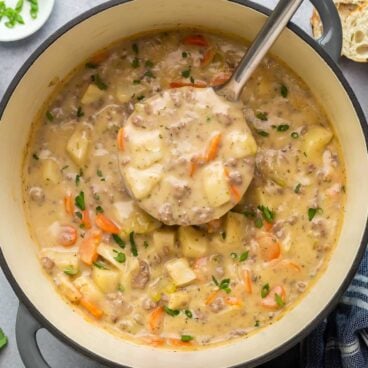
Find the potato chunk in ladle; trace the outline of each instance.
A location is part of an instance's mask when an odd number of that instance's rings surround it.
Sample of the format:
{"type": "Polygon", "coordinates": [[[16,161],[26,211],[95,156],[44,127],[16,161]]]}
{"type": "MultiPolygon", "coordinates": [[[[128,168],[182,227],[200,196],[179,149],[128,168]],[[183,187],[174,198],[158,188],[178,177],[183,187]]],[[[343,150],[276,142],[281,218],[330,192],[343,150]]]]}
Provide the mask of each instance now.
{"type": "Polygon", "coordinates": [[[151,215],[167,225],[199,225],[221,217],[240,201],[253,177],[257,147],[243,115],[242,106],[237,100],[247,81],[303,0],[280,0],[278,4],[228,82],[217,90],[217,94],[212,88],[200,88],[186,87],[164,91],[136,105],[134,111],[118,134],[120,169],[128,191],[141,207],[151,215]]]}
{"type": "Polygon", "coordinates": [[[135,105],[135,109],[121,132],[123,143],[119,152],[119,160],[124,181],[132,197],[136,199],[139,205],[152,216],[169,225],[177,224],[184,225],[205,223],[215,218],[219,218],[232,208],[241,199],[253,177],[255,158],[257,147],[254,139],[245,121],[240,103],[231,103],[218,95],[210,88],[201,89],[188,87],[165,91],[135,105]]]}

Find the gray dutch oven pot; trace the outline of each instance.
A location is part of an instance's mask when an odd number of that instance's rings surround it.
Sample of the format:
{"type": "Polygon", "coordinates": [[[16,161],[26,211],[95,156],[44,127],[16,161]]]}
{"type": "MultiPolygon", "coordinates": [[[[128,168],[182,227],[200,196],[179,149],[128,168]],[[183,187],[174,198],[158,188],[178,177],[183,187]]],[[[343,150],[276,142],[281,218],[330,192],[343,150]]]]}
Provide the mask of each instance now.
{"type": "Polygon", "coordinates": [[[46,328],[62,341],[88,357],[111,367],[201,368],[205,366],[215,368],[242,366],[253,367],[279,355],[304,338],[333,308],[355,273],[367,244],[368,177],[360,175],[368,169],[366,120],[352,90],[336,64],[341,52],[342,31],[338,14],[331,0],[312,0],[322,19],[325,34],[317,42],[291,23],[272,49],[272,53],[280,58],[302,77],[322,104],[334,127],[343,149],[347,171],[347,199],[344,222],[339,240],[326,270],[300,303],[288,312],[284,318],[250,337],[230,344],[194,352],[177,352],[136,345],[122,340],[87,322],[76,313],[61,299],[43,273],[36,255],[34,242],[30,237],[22,206],[21,175],[22,160],[32,120],[51,91],[50,81],[63,78],[77,65],[108,44],[119,39],[150,30],[173,28],[180,26],[198,26],[240,36],[252,41],[270,11],[248,0],[141,0],[123,1],[113,0],[91,10],[73,20],[56,32],[33,53],[15,77],[0,104],[0,199],[1,207],[0,236],[0,264],[21,302],[17,316],[16,335],[20,354],[27,368],[45,368],[49,366],[41,356],[35,337],[39,328],[46,328]]]}

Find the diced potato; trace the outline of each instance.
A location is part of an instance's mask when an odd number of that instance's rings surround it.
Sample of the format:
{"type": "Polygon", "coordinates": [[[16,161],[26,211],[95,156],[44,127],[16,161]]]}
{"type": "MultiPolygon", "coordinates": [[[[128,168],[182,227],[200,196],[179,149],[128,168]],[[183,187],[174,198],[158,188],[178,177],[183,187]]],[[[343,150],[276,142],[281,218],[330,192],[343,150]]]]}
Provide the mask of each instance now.
{"type": "Polygon", "coordinates": [[[131,286],[133,277],[138,274],[139,268],[139,260],[135,257],[127,257],[126,264],[126,271],[121,273],[120,284],[124,291],[129,292],[132,288],[131,286]]]}
{"type": "Polygon", "coordinates": [[[60,169],[56,161],[55,161],[51,159],[47,159],[42,162],[42,174],[43,180],[47,183],[57,184],[60,183],[61,178],[60,169]]]}
{"type": "Polygon", "coordinates": [[[168,261],[165,266],[170,276],[173,280],[176,285],[180,287],[180,286],[184,286],[192,282],[196,279],[196,275],[190,267],[187,260],[184,258],[179,258],[168,261]]]}
{"type": "Polygon", "coordinates": [[[120,273],[118,270],[108,269],[110,270],[101,269],[94,267],[92,272],[92,276],[93,280],[95,283],[103,293],[108,293],[113,292],[118,290],[119,283],[120,281],[120,273]]]}
{"type": "Polygon", "coordinates": [[[120,103],[126,103],[130,101],[133,96],[137,96],[142,95],[145,91],[146,87],[142,84],[134,84],[130,85],[124,82],[125,83],[119,83],[116,89],[115,93],[116,97],[120,103]]]}
{"type": "Polygon", "coordinates": [[[238,131],[233,131],[225,137],[225,144],[228,148],[232,157],[237,158],[241,158],[252,155],[255,155],[257,151],[257,145],[252,135],[250,134],[244,134],[238,131]]]}
{"type": "Polygon", "coordinates": [[[67,144],[66,149],[71,158],[75,163],[76,165],[81,166],[85,164],[88,158],[89,147],[90,145],[90,140],[89,135],[87,131],[83,129],[76,129],[75,131],[69,139],[67,144]]]}
{"type": "Polygon", "coordinates": [[[160,254],[166,251],[171,252],[175,251],[175,239],[176,231],[171,228],[164,228],[166,229],[161,229],[154,232],[153,235],[153,247],[155,251],[159,254],[160,254]]]}
{"type": "Polygon", "coordinates": [[[307,159],[315,160],[322,157],[322,152],[325,147],[331,140],[333,136],[332,132],[321,126],[314,125],[309,128],[307,132],[303,137],[302,150],[307,155],[307,159]]]}
{"type": "Polygon", "coordinates": [[[229,186],[224,173],[224,168],[221,162],[213,162],[205,167],[203,171],[203,180],[204,190],[206,195],[208,199],[209,204],[214,207],[218,207],[230,201],[231,197],[229,189],[229,186]]]}
{"type": "Polygon", "coordinates": [[[120,248],[111,246],[101,242],[97,249],[97,253],[103,258],[110,263],[122,271],[125,271],[127,267],[125,263],[120,263],[116,261],[114,257],[116,256],[117,252],[121,252],[123,250],[120,248]]]}
{"type": "Polygon", "coordinates": [[[163,156],[162,145],[162,141],[160,138],[160,131],[152,131],[144,132],[138,131],[140,132],[128,132],[129,138],[129,145],[132,152],[132,158],[131,165],[137,168],[142,169],[146,168],[161,160],[163,156]]]}
{"type": "Polygon", "coordinates": [[[207,253],[208,241],[205,235],[201,232],[190,226],[180,226],[178,232],[179,241],[180,243],[182,252],[185,257],[192,258],[198,258],[203,256],[207,253]]]}
{"type": "Polygon", "coordinates": [[[81,298],[82,296],[78,289],[77,289],[66,275],[62,273],[59,273],[55,278],[55,283],[59,289],[62,294],[70,301],[74,303],[78,302],[81,298]]]}
{"type": "Polygon", "coordinates": [[[77,253],[68,251],[68,252],[63,251],[59,251],[51,248],[43,248],[41,252],[40,253],[41,258],[46,257],[50,258],[61,271],[64,271],[66,268],[71,267],[78,272],[79,268],[79,258],[77,253]]]}
{"type": "Polygon", "coordinates": [[[168,305],[169,308],[174,309],[180,309],[185,308],[188,304],[190,299],[188,293],[183,291],[178,291],[170,295],[168,305]]]}
{"type": "Polygon", "coordinates": [[[83,297],[90,301],[91,302],[98,303],[102,302],[104,298],[104,294],[97,287],[91,278],[86,276],[87,275],[82,275],[75,279],[73,283],[79,290],[83,297]]]}
{"type": "Polygon", "coordinates": [[[226,219],[225,227],[226,237],[226,243],[234,244],[239,245],[241,244],[244,237],[245,230],[247,226],[247,221],[246,217],[242,214],[237,213],[233,212],[228,212],[226,219]]]}
{"type": "Polygon", "coordinates": [[[90,84],[82,97],[81,102],[83,105],[92,103],[98,100],[102,97],[104,96],[105,92],[97,87],[95,84],[90,84]]]}
{"type": "MultiPolygon", "coordinates": [[[[151,232],[160,227],[161,223],[152,217],[144,211],[137,206],[133,206],[133,208],[130,212],[128,217],[121,219],[122,227],[122,236],[128,236],[131,231],[137,234],[146,234],[151,232]]],[[[124,217],[123,215],[119,217],[124,217]]]]}
{"type": "Polygon", "coordinates": [[[131,167],[127,168],[125,175],[127,183],[133,194],[136,199],[142,199],[148,195],[152,190],[156,184],[160,181],[162,176],[163,166],[159,164],[155,164],[149,168],[142,170],[131,167]]]}

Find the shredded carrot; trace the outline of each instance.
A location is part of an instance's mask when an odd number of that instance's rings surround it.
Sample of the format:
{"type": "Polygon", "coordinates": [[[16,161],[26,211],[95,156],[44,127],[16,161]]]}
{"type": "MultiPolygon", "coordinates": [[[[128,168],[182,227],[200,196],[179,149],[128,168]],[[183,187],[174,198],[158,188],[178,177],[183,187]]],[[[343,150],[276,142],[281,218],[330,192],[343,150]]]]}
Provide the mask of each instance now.
{"type": "Polygon", "coordinates": [[[231,78],[231,73],[225,73],[223,72],[218,75],[210,82],[210,86],[214,87],[223,85],[224,84],[231,78]]]}
{"type": "Polygon", "coordinates": [[[166,340],[167,344],[172,346],[179,347],[191,346],[193,343],[193,341],[187,341],[187,342],[180,340],[182,339],[174,338],[167,338],[166,340]]]}
{"type": "Polygon", "coordinates": [[[212,62],[214,57],[216,54],[216,50],[213,48],[208,48],[204,54],[202,59],[201,60],[200,65],[203,67],[207,66],[212,62]]]}
{"type": "Polygon", "coordinates": [[[165,339],[158,336],[145,336],[141,339],[147,344],[156,347],[163,346],[165,343],[165,339]]]}
{"type": "Polygon", "coordinates": [[[99,244],[101,241],[101,232],[99,231],[94,231],[91,235],[87,236],[82,242],[79,247],[79,254],[81,261],[90,266],[91,265],[96,261],[98,257],[97,248],[99,244]]]}
{"type": "Polygon", "coordinates": [[[204,36],[200,35],[189,35],[183,39],[183,43],[186,45],[192,45],[196,46],[207,47],[209,44],[207,40],[204,36]]]}
{"type": "Polygon", "coordinates": [[[273,226],[273,224],[266,221],[265,223],[264,221],[264,230],[268,232],[270,232],[272,230],[273,226]]]}
{"type": "Polygon", "coordinates": [[[100,319],[104,313],[103,312],[101,309],[91,302],[84,298],[83,298],[81,299],[80,300],[80,305],[85,308],[88,312],[94,316],[95,318],[100,319]]]}
{"type": "Polygon", "coordinates": [[[172,88],[190,87],[199,88],[205,88],[207,87],[207,83],[202,81],[198,81],[195,83],[184,82],[178,81],[174,81],[169,84],[169,87],[172,88]]]}
{"type": "Polygon", "coordinates": [[[259,243],[260,252],[262,259],[263,259],[268,262],[273,260],[279,258],[281,253],[281,248],[280,244],[275,237],[269,234],[257,238],[258,245],[259,243]]]}
{"type": "Polygon", "coordinates": [[[193,176],[195,173],[197,169],[197,161],[193,158],[194,159],[190,160],[189,165],[189,173],[190,177],[194,177],[193,176]]]}
{"type": "Polygon", "coordinates": [[[278,294],[281,299],[283,303],[285,303],[286,297],[286,292],[283,286],[279,285],[273,288],[267,296],[263,299],[261,303],[263,307],[274,309],[280,307],[277,302],[276,299],[275,295],[278,294]]]}
{"type": "Polygon", "coordinates": [[[219,294],[219,290],[218,290],[211,292],[207,298],[205,302],[206,305],[208,305],[212,303],[217,297],[219,294]]]}
{"type": "Polygon", "coordinates": [[[67,214],[72,215],[74,214],[74,199],[71,194],[69,194],[64,197],[64,207],[67,214]]]}
{"type": "Polygon", "coordinates": [[[104,50],[92,56],[90,62],[94,64],[99,64],[106,60],[109,57],[110,53],[108,50],[104,50]]]}
{"type": "Polygon", "coordinates": [[[251,274],[249,270],[245,270],[243,274],[243,278],[244,282],[245,290],[247,294],[252,294],[252,285],[251,274]]]}
{"type": "Polygon", "coordinates": [[[78,236],[77,231],[73,226],[68,225],[60,227],[60,231],[58,237],[58,241],[61,245],[65,247],[69,247],[75,244],[77,240],[78,236]]]}
{"type": "Polygon", "coordinates": [[[90,213],[88,209],[87,209],[83,211],[82,212],[82,217],[81,222],[83,225],[85,229],[91,229],[92,226],[90,217],[90,213]]]}
{"type": "Polygon", "coordinates": [[[161,327],[164,315],[164,310],[162,306],[155,308],[150,314],[148,318],[149,329],[156,334],[160,328],[161,327]]]}
{"type": "Polygon", "coordinates": [[[216,157],[219,149],[222,136],[221,133],[217,133],[211,140],[209,146],[206,153],[206,161],[208,162],[214,160],[216,157]]]}
{"type": "Polygon", "coordinates": [[[96,224],[99,228],[105,232],[113,234],[119,234],[119,228],[108,218],[104,215],[104,214],[100,213],[96,216],[96,224]]]}
{"type": "Polygon", "coordinates": [[[124,132],[124,128],[120,128],[118,132],[117,139],[117,146],[120,151],[123,151],[125,147],[124,140],[125,139],[124,132]]]}
{"type": "MultiPolygon", "coordinates": [[[[234,203],[238,203],[241,199],[241,194],[236,186],[229,181],[229,187],[230,193],[232,200],[234,203]]],[[[227,168],[225,166],[224,169],[224,173],[227,179],[229,179],[229,172],[227,168]]]]}
{"type": "Polygon", "coordinates": [[[241,306],[243,304],[241,300],[239,298],[235,297],[230,297],[230,296],[225,298],[225,303],[231,306],[241,306]]]}

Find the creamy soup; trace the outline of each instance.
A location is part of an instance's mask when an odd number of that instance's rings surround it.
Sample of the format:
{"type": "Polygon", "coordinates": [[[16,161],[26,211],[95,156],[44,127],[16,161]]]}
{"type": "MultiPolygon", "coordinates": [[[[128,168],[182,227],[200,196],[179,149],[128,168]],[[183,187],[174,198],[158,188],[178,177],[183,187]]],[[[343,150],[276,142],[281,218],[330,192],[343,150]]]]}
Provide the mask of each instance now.
{"type": "MultiPolygon", "coordinates": [[[[181,146],[180,172],[175,171],[180,163],[164,159],[178,154],[168,137],[156,132],[150,138],[147,120],[151,111],[143,109],[155,94],[168,95],[195,93],[193,89],[220,85],[228,79],[247,48],[243,42],[222,36],[188,31],[160,33],[122,42],[91,57],[52,97],[34,127],[24,167],[24,198],[31,231],[38,244],[40,262],[59,292],[75,311],[80,312],[88,319],[129,341],[178,349],[194,349],[246,336],[287,316],[287,311],[300,300],[326,265],[338,237],[344,209],[345,175],[339,145],[329,122],[308,88],[296,75],[272,57],[266,57],[248,83],[241,97],[243,115],[257,144],[243,145],[252,140],[247,127],[237,123],[227,124],[227,112],[215,112],[212,106],[205,112],[207,125],[201,124],[202,133],[197,137],[192,127],[182,136],[173,137],[181,146]],[[215,208],[226,203],[228,212],[209,222],[194,226],[169,226],[183,202],[190,216],[199,216],[207,211],[193,211],[193,206],[215,208]],[[165,174],[150,182],[139,170],[159,165],[165,174]],[[191,190],[199,181],[205,189],[201,204],[197,206],[190,195],[191,190]],[[155,197],[156,189],[166,181],[171,185],[164,199],[155,197]],[[144,208],[162,221],[153,218],[132,199],[129,193],[134,194],[144,208]],[[254,177],[247,191],[242,195],[252,175],[252,159],[255,163],[254,177]],[[192,160],[197,151],[202,161],[192,160]],[[171,210],[160,205],[171,202],[171,210]],[[213,140],[222,128],[221,139],[213,140]],[[211,152],[211,160],[203,160],[211,152]]],[[[183,122],[175,117],[170,125],[183,122]]],[[[196,114],[197,104],[191,108],[196,114]]]]}

